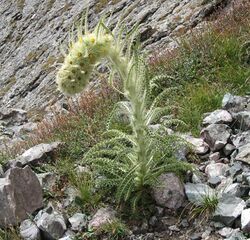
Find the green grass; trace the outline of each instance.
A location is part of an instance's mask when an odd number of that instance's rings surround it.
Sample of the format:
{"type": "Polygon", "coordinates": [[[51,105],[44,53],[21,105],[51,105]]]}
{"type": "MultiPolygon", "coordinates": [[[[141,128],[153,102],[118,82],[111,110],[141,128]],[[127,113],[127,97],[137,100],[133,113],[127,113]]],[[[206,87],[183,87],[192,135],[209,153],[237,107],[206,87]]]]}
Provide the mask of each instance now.
{"type": "Polygon", "coordinates": [[[234,94],[244,95],[250,92],[250,72],[249,59],[250,53],[247,41],[250,37],[250,12],[248,6],[239,7],[230,15],[220,18],[218,24],[208,27],[206,33],[200,34],[194,34],[188,39],[186,38],[181,40],[179,48],[166,53],[159,57],[152,58],[149,76],[152,78],[160,73],[163,77],[156,79],[152,93],[155,95],[159,94],[164,88],[173,87],[177,87],[178,91],[170,95],[171,104],[176,106],[175,114],[177,118],[184,121],[187,125],[187,128],[181,130],[191,130],[193,134],[198,135],[201,121],[204,113],[215,110],[221,106],[221,101],[225,92],[230,92],[234,94]]]}
{"type": "Polygon", "coordinates": [[[197,216],[201,216],[206,220],[210,218],[208,217],[211,217],[215,211],[219,202],[219,199],[217,195],[216,194],[214,195],[208,195],[204,196],[200,205],[198,206],[193,205],[193,209],[191,212],[191,218],[196,218],[197,216]]]}

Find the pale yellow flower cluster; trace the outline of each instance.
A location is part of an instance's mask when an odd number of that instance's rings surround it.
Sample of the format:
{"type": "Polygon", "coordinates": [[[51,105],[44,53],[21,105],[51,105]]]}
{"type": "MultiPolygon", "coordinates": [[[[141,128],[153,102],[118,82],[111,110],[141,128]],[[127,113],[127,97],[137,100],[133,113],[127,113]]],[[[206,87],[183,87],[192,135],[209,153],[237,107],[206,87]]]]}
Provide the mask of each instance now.
{"type": "Polygon", "coordinates": [[[84,35],[79,35],[76,41],[71,41],[68,53],[61,68],[59,70],[57,75],[56,82],[60,91],[67,95],[72,95],[81,92],[85,88],[89,81],[91,73],[95,65],[103,58],[107,56],[112,46],[113,38],[110,34],[98,33],[100,34],[94,33],[84,35]]]}

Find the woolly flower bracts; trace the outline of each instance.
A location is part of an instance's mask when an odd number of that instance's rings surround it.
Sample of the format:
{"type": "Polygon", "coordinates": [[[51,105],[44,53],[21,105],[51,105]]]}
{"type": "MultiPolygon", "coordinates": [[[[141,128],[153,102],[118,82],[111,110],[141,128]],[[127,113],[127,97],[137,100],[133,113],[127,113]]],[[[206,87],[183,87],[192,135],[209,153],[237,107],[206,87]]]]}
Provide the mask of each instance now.
{"type": "Polygon", "coordinates": [[[110,34],[107,34],[103,31],[99,31],[95,30],[94,33],[87,33],[84,37],[82,34],[78,34],[76,41],[71,40],[67,56],[66,56],[63,64],[57,73],[56,82],[60,91],[67,95],[73,95],[80,92],[85,88],[89,81],[92,71],[94,67],[101,59],[106,57],[109,53],[110,49],[112,48],[113,38],[110,34]]]}

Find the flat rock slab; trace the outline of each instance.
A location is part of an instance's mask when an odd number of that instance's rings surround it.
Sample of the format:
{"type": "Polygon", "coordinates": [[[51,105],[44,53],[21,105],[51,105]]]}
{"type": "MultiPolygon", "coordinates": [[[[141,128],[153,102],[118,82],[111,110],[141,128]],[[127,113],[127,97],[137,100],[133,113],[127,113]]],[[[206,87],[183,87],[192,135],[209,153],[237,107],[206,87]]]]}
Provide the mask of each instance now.
{"type": "Polygon", "coordinates": [[[44,144],[46,143],[39,144],[27,150],[21,155],[19,156],[15,159],[8,162],[4,167],[5,170],[10,168],[13,167],[22,167],[26,165],[30,165],[34,166],[37,165],[42,162],[46,162],[50,157],[52,157],[56,150],[57,150],[64,144],[61,142],[52,142],[54,143],[44,144]]]}
{"type": "Polygon", "coordinates": [[[38,180],[35,174],[28,165],[24,168],[13,168],[7,171],[5,178],[0,179],[0,226],[16,225],[17,224],[28,217],[28,215],[33,213],[36,210],[42,207],[43,203],[42,193],[42,189],[38,180]]]}

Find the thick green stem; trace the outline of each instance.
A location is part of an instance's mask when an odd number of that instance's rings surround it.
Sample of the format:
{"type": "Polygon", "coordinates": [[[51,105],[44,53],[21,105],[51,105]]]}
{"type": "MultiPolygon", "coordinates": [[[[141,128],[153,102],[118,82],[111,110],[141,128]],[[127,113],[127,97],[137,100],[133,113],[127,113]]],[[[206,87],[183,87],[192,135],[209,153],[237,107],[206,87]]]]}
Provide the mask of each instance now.
{"type": "Polygon", "coordinates": [[[123,82],[125,95],[131,104],[132,114],[132,121],[131,123],[135,138],[136,146],[137,159],[137,163],[139,166],[136,179],[136,184],[138,188],[144,186],[144,181],[143,176],[145,176],[146,170],[147,148],[146,133],[147,135],[146,115],[145,117],[146,112],[144,108],[145,102],[144,95],[140,92],[138,92],[138,88],[136,88],[137,74],[136,70],[131,74],[129,72],[131,66],[128,66],[128,61],[124,58],[119,55],[118,52],[113,51],[109,56],[112,63],[118,72],[123,82]]]}

